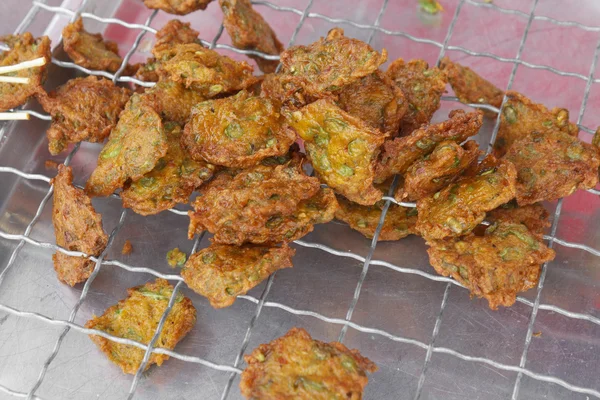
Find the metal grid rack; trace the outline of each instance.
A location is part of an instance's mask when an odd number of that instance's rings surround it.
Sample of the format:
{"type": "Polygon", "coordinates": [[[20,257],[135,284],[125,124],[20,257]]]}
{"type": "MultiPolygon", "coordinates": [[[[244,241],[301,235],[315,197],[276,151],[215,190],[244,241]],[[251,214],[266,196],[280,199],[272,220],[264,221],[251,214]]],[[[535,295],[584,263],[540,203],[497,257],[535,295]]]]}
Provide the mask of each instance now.
{"type": "MultiPolygon", "coordinates": [[[[227,398],[235,376],[241,373],[240,364],[257,319],[264,307],[280,309],[295,315],[315,318],[341,327],[338,341],[343,341],[348,328],[424,349],[426,353],[414,398],[420,398],[433,353],[439,353],[498,370],[516,373],[511,399],[518,399],[523,375],[538,381],[559,385],[571,392],[600,398],[600,390],[575,385],[557,377],[538,373],[525,368],[534,329],[534,324],[539,311],[553,312],[570,319],[581,320],[600,326],[600,318],[590,314],[571,312],[553,304],[540,302],[548,264],[543,265],[540,280],[534,301],[518,296],[518,302],[532,308],[519,365],[514,365],[498,362],[488,358],[471,356],[452,349],[435,345],[451,285],[462,286],[454,280],[415,269],[401,267],[386,261],[373,259],[380,230],[393,197],[383,196],[386,201],[374,238],[365,257],[352,252],[340,251],[323,244],[297,240],[296,244],[303,247],[319,249],[332,255],[356,260],[363,264],[353,297],[344,319],[329,317],[313,311],[292,308],[284,304],[267,300],[275,274],[270,277],[260,297],[245,295],[239,298],[257,305],[249,323],[240,349],[233,365],[216,363],[202,358],[153,347],[184,280],[179,275],[161,273],[149,268],[133,266],[116,260],[104,259],[125,221],[128,212],[123,208],[118,222],[110,233],[108,246],[99,257],[90,257],[96,264],[67,320],[58,319],[0,304],[1,311],[20,317],[34,319],[63,329],[50,355],[45,361],[35,384],[25,393],[0,385],[0,392],[16,398],[39,399],[36,392],[44,380],[48,368],[58,354],[65,336],[71,329],[86,334],[95,334],[119,343],[128,344],[145,350],[144,360],[131,383],[128,399],[133,398],[145,366],[152,352],[166,354],[183,361],[230,373],[229,379],[222,392],[222,400],[227,398]],[[91,285],[103,266],[115,266],[132,272],[149,274],[176,282],[175,289],[155,334],[148,346],[132,340],[116,337],[98,330],[87,329],[74,322],[77,313],[87,296],[91,285]],[[371,265],[382,266],[403,274],[415,274],[430,280],[446,283],[445,289],[429,343],[358,324],[351,320],[369,269],[371,265]]],[[[443,42],[419,37],[400,31],[391,31],[379,26],[389,1],[384,0],[373,25],[332,17],[311,11],[313,4],[322,0],[309,0],[303,10],[259,0],[252,3],[260,7],[268,7],[279,12],[296,14],[301,17],[288,44],[293,45],[300,30],[308,18],[321,19],[334,24],[344,24],[369,32],[369,44],[377,32],[439,47],[438,63],[449,49],[478,57],[488,57],[500,62],[512,64],[507,90],[511,90],[518,67],[523,67],[549,71],[555,74],[585,80],[585,92],[576,123],[583,132],[594,133],[593,129],[581,125],[592,85],[600,80],[594,77],[600,46],[600,40],[596,47],[588,75],[558,70],[550,66],[530,63],[521,59],[529,31],[534,20],[544,21],[560,26],[575,27],[586,31],[600,32],[600,26],[588,26],[578,22],[562,21],[535,14],[539,0],[534,0],[529,13],[471,0],[459,0],[443,42]],[[526,19],[527,23],[515,58],[501,57],[491,53],[472,51],[466,48],[448,45],[461,10],[465,5],[492,9],[498,12],[526,19]]],[[[88,74],[104,76],[116,82],[129,82],[148,87],[154,85],[129,77],[121,76],[126,64],[139,45],[145,34],[157,32],[149,25],[158,12],[153,12],[144,24],[129,23],[115,18],[103,18],[83,11],[89,0],[83,0],[78,10],[48,6],[45,0],[36,1],[14,33],[25,32],[40,9],[65,15],[74,21],[78,16],[110,24],[117,24],[140,31],[124,59],[120,69],[114,74],[86,69],[69,62],[53,59],[52,62],[60,67],[77,69],[88,74]]],[[[30,235],[54,191],[50,185],[35,214],[22,234],[13,234],[0,230],[0,238],[17,243],[0,275],[0,287],[23,247],[27,244],[73,256],[88,256],[79,252],[68,251],[53,244],[33,239],[30,235]]],[[[600,251],[584,244],[570,242],[557,237],[557,230],[562,208],[562,198],[557,204],[550,233],[545,237],[551,248],[555,245],[578,249],[600,257],[600,251]]],[[[245,54],[254,54],[271,60],[279,57],[252,51],[242,51],[218,42],[223,30],[222,24],[215,37],[210,41],[203,40],[203,44],[212,48],[221,48],[245,54]]],[[[50,178],[40,174],[31,174],[9,166],[0,166],[0,172],[16,175],[22,179],[50,183],[50,178]]],[[[488,153],[497,134],[500,120],[498,115],[488,147],[488,153]]],[[[22,110],[39,119],[50,120],[50,116],[33,111],[22,110]]],[[[69,164],[80,146],[76,145],[63,163],[69,164]]],[[[472,104],[468,106],[497,111],[492,105],[472,104]]],[[[192,250],[196,251],[203,238],[196,237],[192,250]]],[[[444,96],[441,100],[453,102],[459,101],[454,97],[444,96]]],[[[186,216],[187,212],[171,209],[171,213],[186,216]]],[[[600,191],[591,188],[590,194],[599,195],[600,191]]]]}

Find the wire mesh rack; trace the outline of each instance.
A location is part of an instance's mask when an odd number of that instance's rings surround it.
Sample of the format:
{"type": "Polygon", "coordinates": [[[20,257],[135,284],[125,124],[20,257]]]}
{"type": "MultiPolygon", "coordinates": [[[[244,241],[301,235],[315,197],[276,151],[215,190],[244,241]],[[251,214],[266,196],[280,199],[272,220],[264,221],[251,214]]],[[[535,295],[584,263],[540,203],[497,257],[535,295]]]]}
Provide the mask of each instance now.
{"type": "MultiPolygon", "coordinates": [[[[518,297],[515,307],[491,313],[482,301],[469,301],[464,288],[454,280],[433,274],[418,237],[395,243],[378,243],[378,235],[393,197],[387,196],[374,239],[369,243],[340,224],[321,226],[303,240],[297,240],[296,272],[273,274],[266,283],[240,298],[231,309],[216,312],[200,297],[188,291],[176,271],[162,265],[165,251],[185,241],[186,210],[177,208],[145,220],[121,208],[117,195],[93,201],[111,230],[107,248],[95,261],[94,271],[83,287],[71,289],[56,283],[49,265],[54,250],[78,257],[83,255],[54,245],[48,204],[53,192],[49,176],[21,155],[30,154],[38,160],[46,156],[42,134],[51,117],[33,109],[25,110],[34,120],[0,125],[0,177],[2,209],[0,225],[0,338],[0,393],[0,398],[54,399],[89,398],[238,398],[233,387],[241,372],[243,354],[249,348],[283,334],[292,325],[306,326],[318,339],[338,340],[372,358],[381,366],[367,388],[366,399],[421,398],[521,399],[526,398],[600,398],[600,290],[600,242],[594,222],[598,190],[578,193],[573,205],[566,206],[562,199],[555,203],[552,228],[545,238],[557,251],[557,260],[550,265],[559,269],[569,263],[588,268],[565,268],[562,274],[548,278],[549,265],[544,263],[538,288],[518,297]],[[124,288],[157,276],[176,283],[170,302],[149,345],[83,327],[84,321],[124,296],[124,288]],[[192,297],[199,313],[196,337],[188,338],[174,351],[153,347],[179,290],[192,297]],[[120,374],[90,344],[85,335],[94,334],[145,350],[144,361],[132,380],[120,374]],[[164,366],[142,373],[152,352],[171,355],[172,360],[164,366]],[[128,237],[138,237],[133,243],[138,259],[119,257],[118,245],[128,237]]],[[[445,55],[493,60],[495,68],[507,68],[506,90],[512,89],[521,70],[582,81],[576,120],[584,136],[595,130],[583,125],[586,108],[600,79],[595,78],[600,41],[600,26],[542,15],[539,9],[551,10],[558,3],[548,0],[479,2],[474,0],[449,1],[441,24],[434,20],[420,21],[431,29],[400,30],[396,17],[407,8],[414,19],[414,2],[387,0],[365,2],[371,9],[357,20],[347,17],[347,7],[322,7],[324,0],[281,1],[252,1],[261,12],[272,12],[288,25],[295,21],[288,37],[288,47],[297,42],[303,28],[309,25],[314,37],[325,34],[324,27],[339,25],[379,48],[393,38],[428,47],[429,62],[438,62],[445,55]],[[534,23],[584,32],[595,38],[587,74],[535,62],[525,50],[534,23]],[[517,21],[521,29],[514,58],[501,46],[499,54],[453,44],[457,28],[469,34],[470,16],[517,21]]],[[[153,85],[121,74],[148,34],[155,35],[156,10],[128,19],[115,11],[133,7],[133,1],[115,2],[115,8],[92,0],[66,1],[58,7],[36,0],[15,31],[26,32],[41,11],[55,15],[48,29],[78,18],[133,31],[132,43],[116,74],[89,70],[58,58],[51,59],[55,67],[49,72],[67,80],[75,72],[104,76],[117,82],[153,85]]],[[[89,175],[100,147],[86,143],[74,146],[63,162],[89,175]]],[[[235,55],[252,54],[271,59],[278,57],[232,48],[222,36],[224,26],[217,24],[213,38],[202,43],[235,55]]],[[[483,148],[489,150],[498,132],[499,116],[479,139],[483,148]]],[[[444,96],[443,110],[459,107],[495,108],[485,104],[460,105],[454,96],[444,96]]],[[[207,238],[201,235],[188,245],[190,254],[207,244],[207,238]]],[[[192,15],[202,24],[203,12],[192,15]]]]}

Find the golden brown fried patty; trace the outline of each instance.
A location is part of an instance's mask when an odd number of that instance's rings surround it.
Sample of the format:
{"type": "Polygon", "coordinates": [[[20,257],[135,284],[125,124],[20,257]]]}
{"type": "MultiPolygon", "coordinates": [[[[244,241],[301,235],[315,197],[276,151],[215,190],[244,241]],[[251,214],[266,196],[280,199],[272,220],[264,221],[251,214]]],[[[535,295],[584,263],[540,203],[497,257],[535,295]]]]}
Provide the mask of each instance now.
{"type": "Polygon", "coordinates": [[[373,362],[363,356],[356,350],[350,350],[338,342],[326,343],[315,340],[303,329],[292,328],[287,334],[266,344],[261,345],[244,358],[248,365],[242,374],[240,385],[242,394],[248,399],[273,400],[323,400],[336,399],[361,400],[363,391],[368,382],[367,373],[376,371],[377,367],[373,362]]]}
{"type": "Polygon", "coordinates": [[[491,222],[505,222],[525,225],[530,232],[531,233],[541,239],[546,228],[550,228],[549,214],[547,210],[539,203],[532,204],[520,207],[514,200],[506,204],[505,204],[498,208],[487,213],[486,217],[486,221],[491,222]]]}
{"type": "MultiPolygon", "coordinates": [[[[136,341],[148,345],[155,333],[161,318],[167,307],[173,292],[173,287],[163,278],[143,285],[128,289],[128,297],[107,309],[102,316],[93,318],[85,324],[86,328],[100,330],[115,336],[136,341]]],[[[172,308],[167,317],[159,337],[155,343],[155,347],[173,350],[178,342],[183,339],[196,323],[196,311],[190,299],[178,293],[172,308]]],[[[124,373],[135,374],[140,366],[144,356],[145,350],[133,346],[117,343],[96,335],[90,335],[91,339],[110,360],[121,368],[124,373]]],[[[146,366],[145,371],[153,364],[161,365],[165,360],[169,359],[169,355],[152,353],[146,366]]]]}
{"type": "MultiPolygon", "coordinates": [[[[108,241],[108,237],[103,230],[101,217],[94,209],[90,200],[81,189],[73,187],[72,182],[73,178],[72,169],[61,164],[58,168],[58,175],[50,182],[54,185],[53,208],[52,218],[57,245],[69,250],[82,252],[94,256],[99,256],[106,246],[108,241]]],[[[59,280],[73,286],[77,283],[85,281],[92,273],[95,263],[85,258],[66,255],[57,251],[53,256],[54,266],[59,280]]]]}
{"type": "Polygon", "coordinates": [[[280,247],[266,247],[251,245],[236,246],[217,244],[212,245],[192,255],[187,262],[182,270],[181,275],[189,287],[209,300],[211,305],[215,308],[224,308],[233,304],[237,296],[245,294],[251,289],[258,285],[276,271],[280,269],[292,267],[291,259],[296,251],[285,244],[280,247]]]}

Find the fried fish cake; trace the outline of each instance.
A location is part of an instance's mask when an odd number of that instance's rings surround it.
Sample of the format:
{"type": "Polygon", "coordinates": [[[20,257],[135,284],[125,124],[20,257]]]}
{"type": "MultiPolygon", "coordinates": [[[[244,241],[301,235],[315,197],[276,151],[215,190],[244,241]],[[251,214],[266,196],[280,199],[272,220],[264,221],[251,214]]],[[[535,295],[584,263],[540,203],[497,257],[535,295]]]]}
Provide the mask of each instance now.
{"type": "MultiPolygon", "coordinates": [[[[54,187],[52,218],[57,245],[71,251],[78,251],[94,256],[99,256],[108,243],[108,237],[103,230],[101,216],[94,209],[90,200],[81,189],[75,188],[72,183],[73,178],[72,169],[61,164],[58,168],[58,175],[50,182],[54,187]]],[[[80,282],[86,281],[93,271],[95,263],[87,258],[70,256],[57,251],[53,256],[54,268],[59,280],[72,286],[80,282]]]]}
{"type": "Polygon", "coordinates": [[[417,231],[427,240],[461,236],[470,232],[480,223],[484,220],[486,213],[509,201],[516,196],[516,170],[513,164],[505,160],[497,160],[492,156],[488,156],[482,163],[477,174],[470,176],[464,176],[455,183],[430,196],[421,199],[417,202],[418,218],[416,226],[417,231]]]}
{"type": "Polygon", "coordinates": [[[184,84],[168,80],[164,80],[160,79],[154,87],[145,91],[144,95],[153,106],[155,110],[159,113],[163,120],[174,122],[183,126],[189,121],[194,106],[206,100],[206,97],[196,90],[185,88],[184,84]]]}
{"type": "MultiPolygon", "coordinates": [[[[485,79],[480,76],[470,68],[451,61],[448,57],[444,57],[440,63],[440,67],[446,74],[449,82],[456,95],[461,102],[467,104],[488,104],[500,109],[504,96],[504,92],[485,79]]],[[[490,111],[484,110],[485,114],[491,117],[496,117],[496,113],[490,111]]]]}
{"type": "Polygon", "coordinates": [[[52,155],[56,155],[65,150],[69,143],[77,143],[83,141],[98,143],[103,142],[116,125],[120,113],[123,109],[131,94],[130,90],[116,86],[113,82],[107,79],[93,76],[69,80],[66,84],[47,94],[42,91],[38,93],[37,97],[42,106],[52,117],[52,124],[46,133],[49,144],[49,151],[52,155]]]}
{"type": "Polygon", "coordinates": [[[205,10],[206,8],[213,0],[143,0],[145,6],[151,9],[159,9],[169,14],[182,15],[186,15],[198,10],[205,10]]]}
{"type": "Polygon", "coordinates": [[[527,136],[513,143],[504,157],[513,163],[517,170],[517,201],[520,206],[547,200],[552,200],[568,196],[578,189],[587,189],[592,188],[598,183],[598,168],[600,164],[600,156],[597,148],[590,144],[582,142],[578,138],[556,129],[534,131],[527,136]]]}
{"type": "Polygon", "coordinates": [[[181,271],[181,275],[191,289],[208,299],[214,308],[224,308],[232,305],[238,295],[243,295],[266,279],[273,273],[280,269],[293,267],[291,259],[296,251],[285,244],[280,247],[266,247],[251,245],[237,246],[217,244],[212,245],[192,255],[181,271]]]}
{"type": "Polygon", "coordinates": [[[268,157],[285,155],[296,138],[294,131],[287,125],[286,118],[279,113],[279,107],[273,102],[265,98],[252,96],[248,91],[241,91],[237,95],[222,99],[206,101],[197,105],[193,108],[191,120],[185,127],[182,143],[193,159],[233,168],[243,168],[258,164],[263,159],[268,157]]]}
{"type": "Polygon", "coordinates": [[[118,46],[115,42],[103,40],[102,34],[92,34],[84,30],[82,18],[80,16],[76,21],[70,24],[66,25],[62,32],[64,50],[75,64],[89,69],[107,71],[113,73],[119,69],[123,61],[119,54],[119,50],[118,46]]]}
{"type": "MultiPolygon", "coordinates": [[[[224,15],[223,23],[231,38],[233,46],[239,49],[259,51],[271,55],[278,55],[283,51],[284,47],[277,37],[273,30],[260,14],[254,10],[250,0],[219,0],[220,5],[224,15]]],[[[276,60],[268,60],[258,56],[249,55],[256,61],[261,71],[265,73],[274,73],[279,62],[276,60]]]]}
{"type": "MultiPolygon", "coordinates": [[[[136,341],[148,345],[154,335],[163,314],[166,310],[174,289],[166,280],[161,279],[128,289],[128,297],[105,310],[102,316],[94,317],[85,324],[85,328],[99,330],[115,336],[136,341]]],[[[156,342],[155,347],[171,350],[175,348],[176,344],[183,339],[196,323],[196,311],[191,300],[180,293],[177,293],[173,307],[170,311],[160,334],[156,342]]],[[[97,335],[90,335],[90,338],[107,357],[112,362],[121,368],[124,373],[135,374],[142,363],[145,351],[137,347],[118,343],[97,335]]],[[[152,353],[146,366],[145,371],[153,364],[160,365],[170,357],[165,354],[152,353]]]]}
{"type": "Polygon", "coordinates": [[[168,148],[167,139],[160,116],[144,96],[139,94],[134,94],[130,99],[120,117],[118,124],[112,131],[106,144],[99,155],[97,166],[90,177],[86,185],[86,192],[93,196],[107,196],[111,194],[117,189],[122,187],[128,179],[137,180],[143,178],[145,174],[153,170],[160,158],[164,157],[168,148]]]}
{"type": "Polygon", "coordinates": [[[338,105],[345,111],[354,116],[359,118],[371,126],[390,136],[395,136],[399,133],[400,122],[407,110],[408,104],[401,90],[384,74],[377,70],[375,73],[362,78],[355,82],[343,87],[340,91],[338,105]]]}
{"type": "Polygon", "coordinates": [[[129,185],[120,193],[124,208],[130,208],[139,215],[153,215],[171,208],[180,203],[188,203],[190,196],[195,188],[199,187],[213,176],[215,169],[213,165],[200,161],[193,161],[180,145],[182,130],[180,126],[168,121],[165,125],[168,148],[165,156],[159,159],[154,169],[129,185]]]}
{"type": "Polygon", "coordinates": [[[314,168],[322,182],[350,200],[362,205],[372,205],[382,197],[382,192],[373,186],[374,174],[380,147],[384,143],[385,135],[369,126],[359,119],[345,112],[330,100],[321,99],[291,114],[290,124],[304,141],[305,148],[314,168]]]}
{"type": "Polygon", "coordinates": [[[396,190],[395,198],[399,201],[407,199],[413,201],[431,195],[459,179],[463,172],[477,165],[478,157],[481,153],[477,142],[473,141],[468,141],[462,146],[453,141],[443,141],[434,148],[433,152],[412,164],[405,173],[403,185],[396,190]]]}
{"type": "Polygon", "coordinates": [[[407,62],[400,58],[391,63],[386,73],[389,78],[401,89],[408,103],[408,110],[404,115],[400,125],[401,135],[407,135],[419,128],[424,124],[428,124],[435,112],[439,109],[441,96],[445,91],[447,80],[446,74],[437,67],[430,68],[426,61],[418,59],[407,62]]]}
{"type": "MultiPolygon", "coordinates": [[[[11,49],[0,53],[0,66],[6,66],[15,65],[27,61],[42,57],[49,63],[51,58],[50,40],[46,35],[36,39],[29,32],[19,35],[10,35],[0,36],[0,42],[4,42],[11,49]]],[[[29,78],[29,83],[25,84],[11,83],[0,82],[0,112],[8,110],[19,106],[25,103],[29,97],[40,91],[47,74],[46,65],[43,66],[25,69],[2,75],[12,77],[29,78]]]]}
{"type": "Polygon", "coordinates": [[[338,342],[326,343],[315,340],[303,329],[292,328],[287,334],[267,344],[262,344],[243,358],[248,365],[241,375],[240,390],[247,399],[276,400],[323,400],[336,399],[361,400],[364,389],[368,382],[367,373],[374,373],[378,368],[372,361],[364,357],[356,350],[350,350],[338,342]]]}
{"type": "Polygon", "coordinates": [[[539,203],[532,204],[520,207],[514,200],[487,213],[486,218],[487,222],[504,222],[525,225],[530,232],[541,240],[545,230],[551,226],[549,219],[549,212],[539,203]]]}
{"type": "Polygon", "coordinates": [[[462,110],[455,110],[449,113],[449,119],[438,124],[426,125],[414,131],[409,135],[384,142],[381,158],[376,169],[376,182],[383,182],[396,174],[404,174],[413,163],[431,153],[439,143],[450,140],[459,143],[477,134],[483,122],[483,115],[480,111],[466,113],[462,110]]]}
{"type": "Polygon", "coordinates": [[[550,111],[542,104],[533,103],[530,99],[519,93],[514,91],[508,91],[506,94],[507,99],[503,107],[501,115],[501,119],[497,136],[494,146],[494,153],[497,157],[501,157],[506,153],[513,143],[535,131],[558,130],[572,136],[577,136],[579,130],[576,124],[569,122],[569,113],[567,109],[559,108],[554,108],[550,111]]]}
{"type": "Polygon", "coordinates": [[[260,165],[239,172],[225,171],[217,175],[215,179],[200,189],[200,194],[194,202],[194,211],[189,212],[190,217],[189,238],[205,229],[214,234],[213,243],[234,244],[253,243],[258,244],[288,242],[295,240],[312,231],[314,224],[328,222],[333,218],[337,205],[333,192],[329,189],[321,189],[319,182],[316,178],[306,176],[300,166],[292,162],[282,165],[260,165]]]}
{"type": "Polygon", "coordinates": [[[159,70],[162,75],[176,82],[181,82],[187,87],[198,91],[203,95],[209,97],[241,90],[251,86],[258,80],[252,74],[254,69],[245,62],[238,62],[226,56],[221,55],[213,50],[207,49],[196,43],[176,45],[169,52],[166,60],[161,62],[159,70]]]}
{"type": "MultiPolygon", "coordinates": [[[[346,223],[353,229],[361,233],[367,238],[372,239],[378,226],[383,207],[386,202],[380,201],[372,206],[363,206],[352,202],[346,199],[341,196],[337,196],[339,207],[335,214],[335,218],[346,223]]],[[[378,241],[392,241],[399,240],[411,234],[416,234],[415,226],[417,219],[417,210],[414,208],[408,208],[391,204],[387,212],[379,237],[378,241]]]]}
{"type": "Polygon", "coordinates": [[[508,307],[512,305],[516,300],[517,293],[525,291],[536,286],[540,273],[540,265],[554,259],[555,252],[544,245],[538,237],[530,232],[525,225],[511,222],[500,222],[489,227],[483,236],[478,236],[471,234],[461,238],[430,241],[428,251],[430,263],[440,275],[452,277],[470,290],[471,295],[486,298],[491,309],[496,309],[500,305],[508,307]]]}
{"type": "Polygon", "coordinates": [[[328,34],[326,38],[321,38],[316,42],[306,46],[301,45],[292,47],[284,51],[281,55],[282,70],[284,74],[291,77],[310,95],[320,97],[328,97],[332,92],[336,92],[343,86],[354,82],[363,77],[374,73],[387,59],[387,53],[385,49],[380,53],[371,48],[368,44],[356,39],[345,37],[342,28],[334,28],[328,34]]]}

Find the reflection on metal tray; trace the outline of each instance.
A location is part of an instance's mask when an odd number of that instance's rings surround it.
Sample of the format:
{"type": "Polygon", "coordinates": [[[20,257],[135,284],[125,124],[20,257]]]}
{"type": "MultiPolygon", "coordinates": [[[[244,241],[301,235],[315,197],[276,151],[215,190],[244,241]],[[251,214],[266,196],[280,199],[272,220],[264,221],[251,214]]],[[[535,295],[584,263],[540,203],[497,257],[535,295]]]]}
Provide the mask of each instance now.
{"type": "MultiPolygon", "coordinates": [[[[167,363],[133,378],[112,365],[94,346],[80,326],[126,295],[126,289],[164,275],[174,283],[181,278],[165,261],[166,252],[176,246],[188,252],[208,244],[206,236],[195,242],[187,240],[185,212],[173,211],[146,218],[122,210],[119,198],[93,199],[113,242],[93,279],[72,289],[58,282],[52,268],[53,236],[49,180],[55,172],[44,169],[45,160],[66,161],[49,155],[44,134],[49,122],[33,116],[30,121],[0,124],[0,396],[3,400],[36,395],[43,399],[125,399],[239,399],[240,355],[283,334],[294,325],[306,328],[318,340],[335,341],[343,330],[343,343],[375,361],[381,369],[371,376],[365,399],[584,399],[600,396],[600,259],[599,208],[597,191],[579,192],[561,202],[547,205],[555,219],[549,238],[558,255],[545,267],[539,288],[524,293],[513,307],[491,312],[485,300],[469,299],[467,291],[449,279],[437,276],[429,265],[423,241],[417,237],[373,244],[341,223],[323,225],[297,243],[293,269],[284,270],[225,310],[213,310],[206,300],[180,285],[180,290],[192,299],[198,311],[198,323],[167,363]],[[128,238],[135,249],[130,255],[121,255],[120,248],[128,238]]],[[[255,1],[257,7],[284,42],[306,45],[339,24],[348,35],[370,42],[376,49],[387,48],[391,58],[423,58],[433,65],[443,54],[472,67],[501,88],[509,87],[551,107],[566,107],[581,126],[581,137],[588,142],[600,119],[593,111],[600,105],[600,90],[595,78],[600,34],[600,6],[592,0],[570,5],[556,0],[445,0],[443,13],[433,16],[420,13],[415,0],[372,0],[357,2],[342,0],[255,1]]],[[[139,0],[92,1],[35,2],[20,26],[12,12],[2,12],[2,33],[9,27],[49,34],[56,45],[63,26],[78,12],[85,18],[86,27],[118,42],[134,63],[148,58],[154,32],[172,16],[147,10],[139,0]]],[[[221,13],[215,1],[207,10],[182,17],[201,33],[201,37],[227,55],[243,60],[245,56],[231,49],[228,36],[220,30],[221,13]]],[[[84,184],[93,169],[100,145],[85,143],[73,149],[68,158],[75,171],[75,184],[84,184]]],[[[57,48],[47,87],[53,88],[80,73],[57,48]]],[[[433,120],[440,121],[454,108],[465,108],[449,93],[433,120]]],[[[489,120],[477,139],[485,150],[495,127],[489,120]]],[[[24,15],[31,1],[8,0],[0,8],[11,7],[24,15]]],[[[23,108],[41,112],[33,101],[23,108]]]]}

